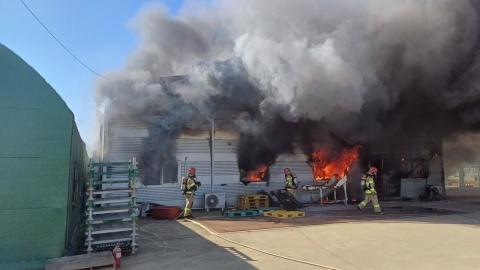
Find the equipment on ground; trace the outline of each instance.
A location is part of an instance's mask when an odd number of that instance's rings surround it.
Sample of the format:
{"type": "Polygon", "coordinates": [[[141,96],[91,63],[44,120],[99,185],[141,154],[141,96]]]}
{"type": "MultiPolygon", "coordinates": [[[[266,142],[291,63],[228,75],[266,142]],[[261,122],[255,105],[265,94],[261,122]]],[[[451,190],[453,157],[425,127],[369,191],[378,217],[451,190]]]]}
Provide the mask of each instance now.
{"type": "Polygon", "coordinates": [[[221,208],[222,210],[223,211],[225,207],[225,193],[213,193],[209,194],[205,194],[204,201],[204,207],[207,212],[209,211],[209,209],[221,208]]]}
{"type": "MultiPolygon", "coordinates": [[[[322,208],[324,203],[323,196],[323,190],[328,189],[333,189],[334,196],[334,200],[333,203],[341,202],[345,202],[344,203],[346,207],[348,199],[346,187],[347,177],[346,175],[342,178],[339,180],[337,180],[338,175],[336,174],[331,177],[331,179],[327,182],[328,181],[319,182],[318,184],[308,185],[303,185],[302,190],[308,191],[312,191],[312,202],[313,200],[313,191],[315,190],[319,190],[320,196],[320,201],[322,208]],[[344,193],[344,199],[342,200],[337,200],[337,196],[336,191],[338,187],[342,187],[343,185],[344,193]]],[[[330,203],[330,200],[326,202],[330,203]]]]}
{"type": "Polygon", "coordinates": [[[428,185],[426,188],[426,192],[425,196],[427,200],[440,200],[440,198],[448,202],[448,199],[441,195],[440,193],[442,192],[443,188],[440,186],[428,185]]]}
{"type": "Polygon", "coordinates": [[[259,194],[266,195],[268,196],[269,204],[270,207],[278,207],[280,206],[278,201],[272,196],[267,192],[263,190],[262,190],[257,193],[259,194]]]}
{"type": "Polygon", "coordinates": [[[303,205],[299,202],[287,191],[282,189],[278,190],[274,190],[269,193],[276,198],[280,206],[283,210],[291,211],[295,211],[299,208],[303,207],[303,205]]]}

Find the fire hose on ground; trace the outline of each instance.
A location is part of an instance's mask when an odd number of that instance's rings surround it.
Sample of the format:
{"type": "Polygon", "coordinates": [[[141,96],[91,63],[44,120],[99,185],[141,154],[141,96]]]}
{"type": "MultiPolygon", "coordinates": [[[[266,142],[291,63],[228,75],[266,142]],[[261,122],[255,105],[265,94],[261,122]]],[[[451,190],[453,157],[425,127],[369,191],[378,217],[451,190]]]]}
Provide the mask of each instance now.
{"type": "Polygon", "coordinates": [[[341,269],[323,265],[297,259],[291,258],[266,251],[255,248],[229,239],[224,237],[213,231],[204,225],[198,222],[192,220],[188,220],[188,221],[193,223],[198,226],[204,229],[210,234],[218,237],[224,240],[243,247],[259,252],[272,256],[300,263],[317,267],[325,269],[334,270],[341,270],[341,269]]]}
{"type": "MultiPolygon", "coordinates": [[[[314,263],[306,261],[296,259],[276,254],[266,251],[255,248],[226,238],[211,230],[209,228],[202,224],[193,220],[185,219],[188,221],[193,223],[198,226],[199,226],[204,229],[210,234],[218,237],[224,240],[243,247],[259,252],[272,256],[292,261],[300,263],[317,267],[325,269],[334,270],[340,270],[342,269],[327,266],[314,263]]],[[[185,209],[175,218],[176,219],[177,219],[184,213],[185,209]]]]}

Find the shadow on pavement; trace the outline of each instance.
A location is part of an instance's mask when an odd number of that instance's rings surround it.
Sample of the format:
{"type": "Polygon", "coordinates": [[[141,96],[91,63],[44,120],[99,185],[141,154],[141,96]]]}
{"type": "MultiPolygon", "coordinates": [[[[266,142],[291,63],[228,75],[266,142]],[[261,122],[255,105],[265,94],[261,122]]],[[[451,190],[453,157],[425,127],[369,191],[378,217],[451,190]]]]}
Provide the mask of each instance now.
{"type": "Polygon", "coordinates": [[[240,269],[256,269],[247,263],[254,260],[233,247],[221,247],[213,243],[198,233],[185,226],[182,221],[168,221],[154,220],[149,217],[139,219],[138,244],[138,249],[137,254],[133,256],[127,254],[123,254],[121,269],[140,269],[144,270],[155,269],[240,269]]]}

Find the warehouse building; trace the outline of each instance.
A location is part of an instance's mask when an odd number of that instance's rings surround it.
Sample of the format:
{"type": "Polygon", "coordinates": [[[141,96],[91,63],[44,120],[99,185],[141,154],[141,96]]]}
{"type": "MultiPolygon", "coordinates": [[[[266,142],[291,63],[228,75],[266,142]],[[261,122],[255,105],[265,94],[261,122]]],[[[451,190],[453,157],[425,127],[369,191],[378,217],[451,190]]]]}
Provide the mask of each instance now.
{"type": "MultiPolygon", "coordinates": [[[[230,125],[234,120],[227,110],[218,112],[214,117],[207,119],[200,118],[190,119],[180,133],[176,135],[172,143],[167,143],[174,155],[160,158],[157,171],[145,169],[150,161],[145,156],[146,139],[151,132],[157,132],[159,127],[154,124],[162,121],[162,115],[142,115],[127,113],[121,113],[114,107],[106,107],[101,139],[103,143],[100,150],[104,154],[99,158],[107,163],[126,160],[136,157],[139,161],[139,179],[141,183],[138,194],[138,202],[184,206],[184,198],[180,190],[181,178],[186,175],[186,169],[194,166],[197,170],[197,178],[203,184],[196,194],[194,208],[200,209],[209,208],[219,208],[236,205],[238,195],[256,193],[262,190],[267,191],[284,188],[284,168],[289,167],[301,182],[300,186],[317,184],[318,180],[311,163],[311,159],[302,149],[304,142],[294,142],[294,151],[277,157],[275,162],[266,168],[263,179],[252,181],[246,181],[244,172],[239,168],[238,155],[241,145],[241,133],[230,125]],[[206,200],[212,193],[216,198],[216,207],[206,205],[206,200]]],[[[398,199],[403,197],[417,199],[425,194],[427,186],[435,186],[444,193],[443,159],[442,152],[442,139],[432,134],[420,131],[416,133],[400,134],[389,141],[361,146],[357,160],[348,168],[347,195],[348,201],[353,202],[363,199],[363,193],[360,188],[361,175],[366,172],[368,165],[377,166],[380,170],[377,182],[380,197],[398,199]]],[[[319,200],[319,191],[301,191],[297,194],[299,201],[303,203],[315,202],[319,200]]],[[[339,190],[337,196],[344,198],[343,190],[339,190]]],[[[157,143],[165,143],[162,139],[157,143]]]]}

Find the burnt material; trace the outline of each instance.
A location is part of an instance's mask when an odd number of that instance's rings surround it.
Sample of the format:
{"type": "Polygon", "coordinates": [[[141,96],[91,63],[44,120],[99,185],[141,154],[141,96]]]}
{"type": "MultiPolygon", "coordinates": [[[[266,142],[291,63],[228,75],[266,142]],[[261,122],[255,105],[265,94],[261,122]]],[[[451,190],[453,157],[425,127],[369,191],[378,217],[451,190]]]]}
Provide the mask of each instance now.
{"type": "Polygon", "coordinates": [[[240,169],[240,182],[242,182],[245,186],[253,182],[266,182],[268,187],[270,177],[269,172],[269,168],[266,166],[263,167],[256,170],[250,171],[246,171],[242,169],[240,169]]]}
{"type": "Polygon", "coordinates": [[[270,194],[274,196],[277,200],[280,206],[283,210],[291,211],[295,211],[299,208],[303,207],[303,205],[296,200],[292,195],[285,190],[279,189],[281,190],[275,190],[270,192],[270,194]]]}
{"type": "Polygon", "coordinates": [[[259,191],[258,193],[263,195],[267,195],[269,200],[269,206],[272,207],[278,207],[280,206],[278,202],[279,201],[274,200],[274,198],[267,192],[263,190],[259,191]]]}

